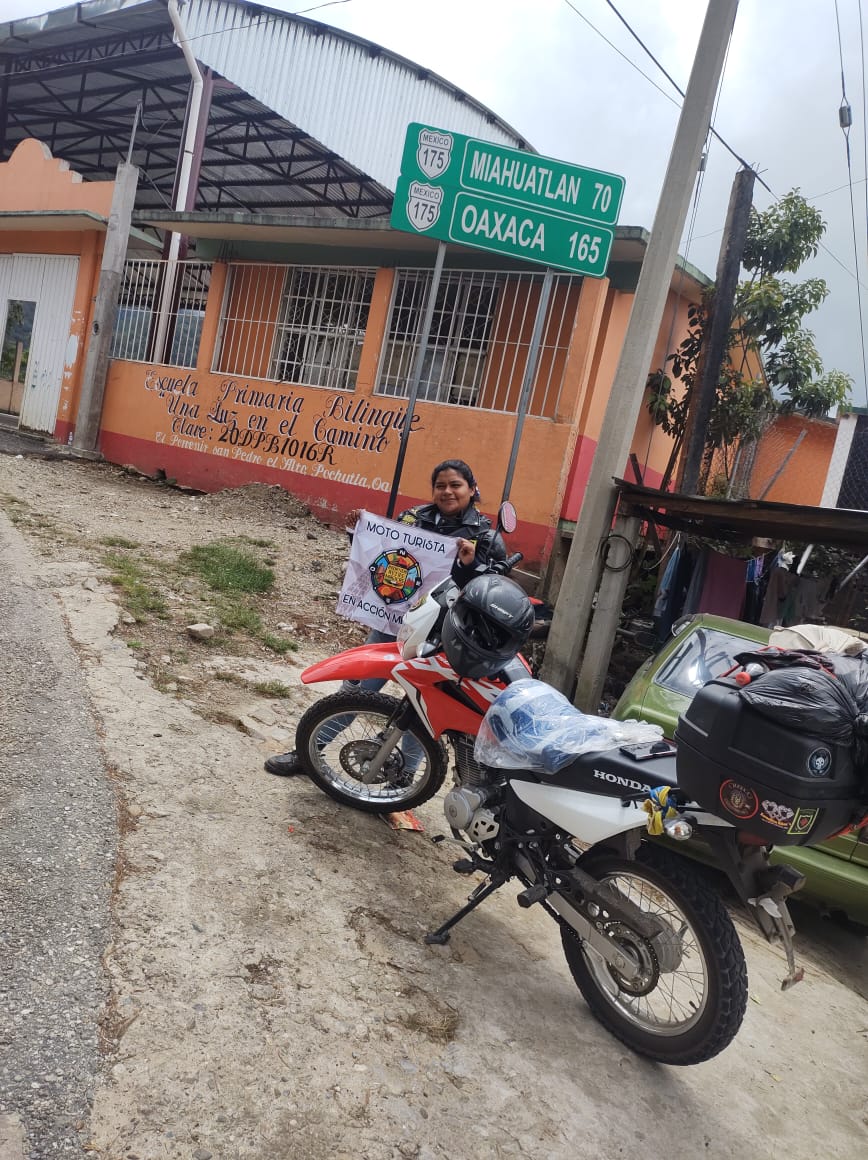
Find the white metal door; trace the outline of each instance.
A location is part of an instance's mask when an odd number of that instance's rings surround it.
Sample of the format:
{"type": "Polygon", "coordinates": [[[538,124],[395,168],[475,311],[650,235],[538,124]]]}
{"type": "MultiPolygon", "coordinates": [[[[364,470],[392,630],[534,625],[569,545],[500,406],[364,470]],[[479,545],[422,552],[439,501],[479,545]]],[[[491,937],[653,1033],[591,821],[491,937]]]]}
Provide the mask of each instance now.
{"type": "Polygon", "coordinates": [[[0,259],[0,345],[4,342],[7,320],[9,295],[9,287],[12,273],[13,257],[4,255],[0,259]]]}
{"type": "Polygon", "coordinates": [[[60,393],[65,366],[75,358],[75,352],[70,347],[70,333],[75,292],[78,274],[78,258],[71,256],[17,256],[13,257],[13,266],[8,297],[36,301],[30,355],[19,424],[29,429],[51,433],[55,428],[60,393]]]}

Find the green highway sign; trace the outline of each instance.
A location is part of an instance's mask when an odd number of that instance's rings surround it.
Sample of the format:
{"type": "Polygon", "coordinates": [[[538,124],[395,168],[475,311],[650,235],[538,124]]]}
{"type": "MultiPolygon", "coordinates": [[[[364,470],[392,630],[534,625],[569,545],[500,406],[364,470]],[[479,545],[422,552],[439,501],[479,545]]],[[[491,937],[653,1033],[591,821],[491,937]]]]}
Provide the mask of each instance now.
{"type": "Polygon", "coordinates": [[[455,196],[448,228],[448,240],[538,262],[573,273],[602,277],[605,273],[614,237],[613,229],[566,218],[543,210],[518,207],[497,199],[461,192],[455,196]]]}
{"type": "Polygon", "coordinates": [[[623,177],[592,170],[420,124],[409,125],[391,219],[393,227],[544,264],[578,274],[602,277],[605,273],[624,190],[623,177]]]}
{"type": "Polygon", "coordinates": [[[602,224],[616,224],[625,185],[623,178],[536,156],[525,152],[467,138],[464,148],[459,181],[463,188],[513,200],[529,207],[554,210],[563,214],[602,224]]]}
{"type": "Polygon", "coordinates": [[[610,227],[596,225],[543,210],[527,208],[503,200],[407,180],[402,177],[397,186],[391,219],[392,226],[405,231],[427,234],[442,241],[449,241],[539,263],[576,274],[601,277],[605,274],[615,231],[610,227]]]}

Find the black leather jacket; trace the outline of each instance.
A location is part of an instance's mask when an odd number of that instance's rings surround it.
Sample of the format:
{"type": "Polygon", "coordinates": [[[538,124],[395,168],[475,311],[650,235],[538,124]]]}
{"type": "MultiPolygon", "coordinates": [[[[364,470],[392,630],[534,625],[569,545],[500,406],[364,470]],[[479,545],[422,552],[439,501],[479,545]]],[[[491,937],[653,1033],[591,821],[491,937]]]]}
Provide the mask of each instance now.
{"type": "Polygon", "coordinates": [[[398,522],[417,526],[425,530],[456,538],[465,538],[476,542],[476,554],[474,562],[464,566],[457,557],[452,568],[452,578],[459,587],[463,587],[475,576],[485,572],[490,561],[501,561],[507,558],[506,547],[500,534],[492,528],[491,521],[472,504],[456,516],[444,517],[433,502],[405,510],[397,518],[398,522]]]}

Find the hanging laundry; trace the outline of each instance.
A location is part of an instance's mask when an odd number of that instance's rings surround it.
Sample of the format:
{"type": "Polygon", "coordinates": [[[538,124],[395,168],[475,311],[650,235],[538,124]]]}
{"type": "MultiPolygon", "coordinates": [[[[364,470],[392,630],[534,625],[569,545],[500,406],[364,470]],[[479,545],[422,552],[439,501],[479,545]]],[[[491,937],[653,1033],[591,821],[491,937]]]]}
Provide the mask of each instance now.
{"type": "Polygon", "coordinates": [[[694,561],[692,573],[686,593],[683,608],[684,614],[691,614],[699,611],[699,604],[704,585],[709,555],[709,551],[702,551],[694,561]]]}
{"type": "Polygon", "coordinates": [[[707,553],[705,576],[696,611],[712,613],[737,619],[741,618],[744,606],[746,591],[745,587],[746,563],[744,558],[726,556],[712,551],[707,553]]]}
{"type": "Polygon", "coordinates": [[[779,567],[772,568],[759,622],[768,628],[799,624],[822,618],[832,581],[831,576],[818,579],[797,575],[779,567]]]}

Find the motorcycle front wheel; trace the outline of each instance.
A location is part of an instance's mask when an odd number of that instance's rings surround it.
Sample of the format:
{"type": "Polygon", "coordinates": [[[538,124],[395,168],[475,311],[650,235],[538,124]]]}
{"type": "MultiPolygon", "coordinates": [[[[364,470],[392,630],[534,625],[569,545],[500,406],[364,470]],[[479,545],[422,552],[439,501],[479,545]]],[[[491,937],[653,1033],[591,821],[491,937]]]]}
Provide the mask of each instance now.
{"type": "Polygon", "coordinates": [[[747,973],[743,950],[732,922],[722,902],[683,859],[643,841],[633,862],[603,852],[584,857],[580,866],[598,880],[609,883],[636,906],[664,924],[664,939],[656,947],[619,920],[606,924],[605,932],[641,970],[632,979],[624,978],[570,928],[562,925],[563,948],[573,977],[594,1015],[619,1039],[639,1054],[673,1065],[691,1065],[713,1058],[731,1042],[741,1025],[747,1002],[747,973]]]}
{"type": "Polygon", "coordinates": [[[446,753],[442,745],[427,734],[421,725],[403,731],[375,777],[366,782],[369,766],[380,750],[400,705],[398,700],[383,693],[337,692],[316,702],[301,718],[296,731],[296,754],[306,773],[325,793],[344,804],[365,812],[382,814],[413,809],[435,795],[443,783],[447,769],[446,753]]]}

